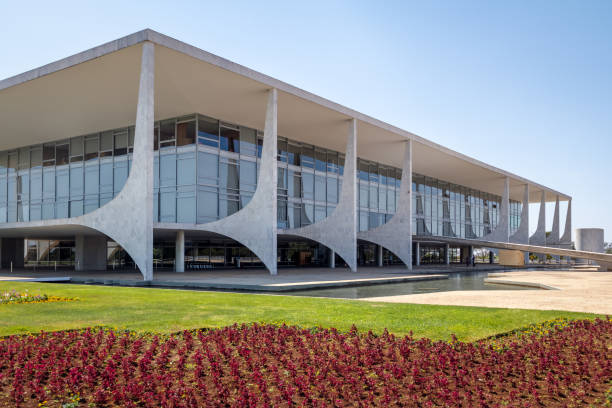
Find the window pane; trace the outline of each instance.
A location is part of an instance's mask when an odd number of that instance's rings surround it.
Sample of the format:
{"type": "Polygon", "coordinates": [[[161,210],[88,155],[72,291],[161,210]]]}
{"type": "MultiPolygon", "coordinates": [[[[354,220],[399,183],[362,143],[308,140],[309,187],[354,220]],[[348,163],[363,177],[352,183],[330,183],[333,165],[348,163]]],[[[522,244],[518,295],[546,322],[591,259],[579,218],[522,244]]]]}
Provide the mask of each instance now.
{"type": "Polygon", "coordinates": [[[302,173],[302,198],[310,200],[314,200],[314,175],[311,173],[302,173]]]}
{"type": "Polygon", "coordinates": [[[256,156],[257,150],[257,133],[255,130],[244,127],[240,127],[240,153],[245,155],[256,156]]]}
{"type": "Polygon", "coordinates": [[[69,160],[69,145],[67,144],[58,145],[60,144],[56,145],[56,165],[61,165],[68,164],[69,160]]]}
{"type": "Polygon", "coordinates": [[[98,138],[96,137],[91,137],[86,139],[85,144],[85,160],[89,160],[94,159],[98,157],[98,138]]]}
{"type": "Polygon", "coordinates": [[[359,186],[359,206],[364,208],[368,208],[369,202],[368,194],[369,190],[368,186],[365,184],[360,183],[359,186]]]}
{"type": "Polygon", "coordinates": [[[99,167],[96,165],[90,165],[85,167],[85,195],[97,195],[99,191],[99,167]]]}
{"type": "Polygon", "coordinates": [[[180,123],[177,126],[177,146],[181,146],[190,145],[195,143],[195,120],[194,122],[180,123]]]}
{"type": "Polygon", "coordinates": [[[115,156],[126,155],[127,153],[127,136],[128,138],[127,132],[122,132],[114,135],[114,154],[115,156]]]}
{"type": "Polygon", "coordinates": [[[196,223],[196,205],[195,192],[190,192],[188,193],[179,193],[177,200],[177,222],[182,223],[196,223]]]}
{"type": "Polygon", "coordinates": [[[300,146],[296,144],[291,144],[293,143],[289,142],[288,147],[288,163],[293,165],[300,166],[300,146]]]}
{"type": "Polygon", "coordinates": [[[301,197],[301,172],[295,172],[289,169],[288,174],[288,197],[299,198],[301,197]]]}
{"type": "Polygon", "coordinates": [[[218,209],[218,195],[216,192],[199,190],[197,198],[197,209],[198,223],[203,223],[215,220],[217,219],[218,209]]]}
{"type": "Polygon", "coordinates": [[[226,151],[240,153],[240,144],[239,146],[240,138],[240,134],[238,130],[225,127],[222,126],[220,129],[220,149],[226,151]]]}
{"type": "Polygon", "coordinates": [[[175,139],[175,121],[173,120],[167,120],[169,121],[165,121],[161,122],[160,129],[160,143],[167,142],[175,139]]]}
{"type": "Polygon", "coordinates": [[[160,192],[160,222],[176,222],[176,191],[166,191],[164,192],[160,192]]]}
{"type": "Polygon", "coordinates": [[[318,201],[326,201],[326,183],[325,178],[326,177],[317,175],[316,177],[315,175],[315,200],[318,201]]]}
{"type": "Polygon", "coordinates": [[[219,169],[219,159],[217,155],[202,152],[198,152],[198,183],[203,184],[218,185],[219,169]]]}
{"type": "Polygon", "coordinates": [[[75,137],[71,139],[70,144],[70,155],[73,156],[82,156],[83,154],[83,138],[81,137],[75,137]]]}
{"type": "Polygon", "coordinates": [[[332,177],[328,177],[327,180],[327,202],[336,203],[338,203],[338,181],[336,178],[332,177]]]}
{"type": "Polygon", "coordinates": [[[232,162],[224,162],[220,163],[220,187],[231,190],[238,190],[239,186],[239,179],[238,166],[233,160],[232,162]]]}
{"type": "Polygon", "coordinates": [[[209,119],[199,115],[198,120],[198,142],[201,144],[215,147],[219,147],[219,124],[217,120],[209,119]]]}
{"type": "Polygon", "coordinates": [[[314,148],[311,146],[302,146],[301,153],[301,163],[303,167],[312,168],[314,168],[314,148]]]}
{"type": "Polygon", "coordinates": [[[319,171],[326,171],[326,152],[318,149],[315,152],[315,160],[316,158],[315,165],[315,169],[319,171]]]}
{"type": "Polygon", "coordinates": [[[255,162],[245,160],[241,160],[240,165],[240,189],[248,191],[255,191],[256,187],[257,179],[257,171],[255,162]]]}
{"type": "Polygon", "coordinates": [[[177,165],[177,185],[195,185],[196,174],[195,173],[195,153],[191,152],[192,153],[184,153],[179,155],[177,165]]]}
{"type": "Polygon", "coordinates": [[[173,153],[171,154],[162,154],[160,157],[160,187],[172,186],[176,186],[176,157],[173,153]]]}
{"type": "Polygon", "coordinates": [[[43,147],[43,161],[47,162],[48,161],[54,161],[55,159],[55,144],[53,143],[48,143],[50,144],[45,144],[43,147]]]}

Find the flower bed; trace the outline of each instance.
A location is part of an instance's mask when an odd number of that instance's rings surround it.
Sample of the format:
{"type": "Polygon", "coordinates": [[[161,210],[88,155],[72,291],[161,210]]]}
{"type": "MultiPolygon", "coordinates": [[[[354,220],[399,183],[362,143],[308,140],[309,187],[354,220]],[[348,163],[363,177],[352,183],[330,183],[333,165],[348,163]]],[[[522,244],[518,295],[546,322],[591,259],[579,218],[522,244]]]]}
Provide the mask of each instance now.
{"type": "Polygon", "coordinates": [[[489,340],[476,343],[450,342],[433,342],[427,339],[397,338],[387,333],[378,336],[353,330],[347,333],[324,329],[310,330],[284,326],[258,325],[234,326],[207,331],[185,332],[169,336],[143,335],[99,329],[8,337],[0,340],[0,406],[57,406],[65,402],[73,406],[121,407],[292,406],[445,406],[462,407],[497,406],[520,407],[549,406],[579,406],[603,403],[612,375],[612,320],[584,320],[551,327],[541,333],[517,336],[511,333],[500,350],[489,340]]]}
{"type": "Polygon", "coordinates": [[[4,304],[25,303],[35,303],[54,302],[69,301],[78,300],[75,298],[69,298],[54,296],[49,296],[45,294],[40,295],[36,295],[30,294],[27,289],[23,294],[12,289],[12,291],[2,292],[0,294],[0,305],[4,304]]]}

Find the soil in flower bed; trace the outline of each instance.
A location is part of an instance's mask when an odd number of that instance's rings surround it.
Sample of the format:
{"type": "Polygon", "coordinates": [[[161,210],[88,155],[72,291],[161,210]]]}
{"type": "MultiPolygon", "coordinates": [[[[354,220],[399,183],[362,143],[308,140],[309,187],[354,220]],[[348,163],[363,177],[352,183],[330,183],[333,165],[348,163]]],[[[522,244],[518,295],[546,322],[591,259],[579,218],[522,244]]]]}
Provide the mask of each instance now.
{"type": "Polygon", "coordinates": [[[0,338],[0,406],[19,406],[24,407],[57,406],[68,403],[73,407],[199,407],[370,406],[534,407],[543,406],[602,406],[612,378],[612,320],[585,320],[572,322],[527,335],[512,334],[501,343],[496,339],[474,343],[442,342],[383,334],[379,336],[354,330],[346,333],[323,329],[311,330],[285,326],[255,325],[233,326],[215,330],[185,332],[165,337],[97,329],[0,338]]]}

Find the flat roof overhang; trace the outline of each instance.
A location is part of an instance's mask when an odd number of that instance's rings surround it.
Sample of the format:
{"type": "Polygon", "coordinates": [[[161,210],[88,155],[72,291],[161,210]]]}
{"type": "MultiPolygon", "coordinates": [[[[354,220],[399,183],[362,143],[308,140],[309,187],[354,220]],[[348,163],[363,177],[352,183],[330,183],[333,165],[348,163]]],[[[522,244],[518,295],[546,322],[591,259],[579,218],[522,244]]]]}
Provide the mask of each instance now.
{"type": "Polygon", "coordinates": [[[401,168],[404,142],[411,137],[413,141],[413,172],[495,194],[502,195],[504,177],[510,177],[510,198],[522,201],[524,184],[530,184],[530,202],[540,202],[540,191],[545,191],[547,201],[554,201],[557,195],[563,200],[569,200],[570,196],[441,146],[433,142],[280,81],[151,30],[144,30],[0,82],[0,151],[131,125],[135,122],[142,42],[147,41],[155,42],[155,120],[197,112],[226,121],[260,129],[264,127],[266,91],[273,87],[278,88],[278,131],[280,136],[344,152],[349,118],[358,119],[358,155],[362,158],[401,168]]]}

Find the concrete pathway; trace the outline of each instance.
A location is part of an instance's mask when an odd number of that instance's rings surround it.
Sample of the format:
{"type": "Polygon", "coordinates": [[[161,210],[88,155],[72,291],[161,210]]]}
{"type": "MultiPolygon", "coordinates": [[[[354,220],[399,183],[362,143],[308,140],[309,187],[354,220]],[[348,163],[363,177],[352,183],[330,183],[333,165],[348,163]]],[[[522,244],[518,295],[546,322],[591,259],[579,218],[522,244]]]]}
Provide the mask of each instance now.
{"type": "Polygon", "coordinates": [[[562,271],[520,271],[489,275],[489,283],[512,283],[522,285],[533,285],[535,289],[516,291],[511,290],[481,291],[459,291],[367,298],[361,300],[382,302],[451,305],[530,309],[549,310],[560,310],[595,313],[612,315],[612,272],[578,271],[566,270],[562,271]],[[551,290],[536,289],[537,286],[555,288],[551,290]]]}

